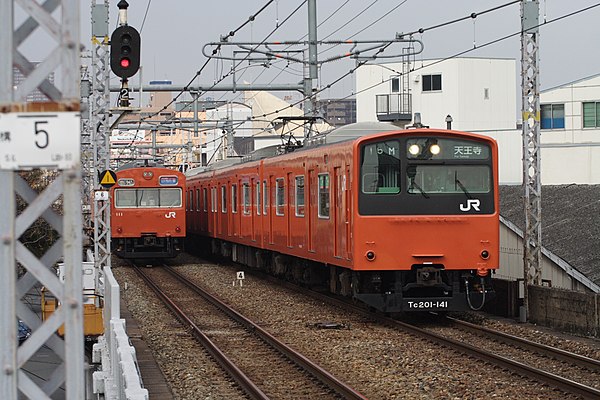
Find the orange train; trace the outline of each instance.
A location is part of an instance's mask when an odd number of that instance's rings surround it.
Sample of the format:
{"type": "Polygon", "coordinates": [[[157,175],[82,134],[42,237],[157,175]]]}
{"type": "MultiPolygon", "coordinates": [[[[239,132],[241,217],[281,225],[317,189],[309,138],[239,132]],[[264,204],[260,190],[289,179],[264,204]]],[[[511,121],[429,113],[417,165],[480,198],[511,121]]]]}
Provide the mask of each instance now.
{"type": "Polygon", "coordinates": [[[332,293],[352,297],[374,308],[388,312],[417,311],[449,311],[479,309],[493,296],[491,277],[499,265],[499,225],[497,143],[491,138],[464,132],[425,128],[402,130],[387,124],[361,124],[346,126],[306,141],[302,148],[282,155],[278,150],[262,149],[243,160],[226,160],[211,167],[187,171],[187,240],[193,246],[307,285],[326,285],[332,293]]]}
{"type": "Polygon", "coordinates": [[[183,248],[186,233],[185,212],[185,175],[177,171],[159,166],[146,165],[139,163],[125,166],[117,171],[116,184],[110,189],[111,201],[111,252],[123,258],[164,258],[175,257],[183,248]]]}

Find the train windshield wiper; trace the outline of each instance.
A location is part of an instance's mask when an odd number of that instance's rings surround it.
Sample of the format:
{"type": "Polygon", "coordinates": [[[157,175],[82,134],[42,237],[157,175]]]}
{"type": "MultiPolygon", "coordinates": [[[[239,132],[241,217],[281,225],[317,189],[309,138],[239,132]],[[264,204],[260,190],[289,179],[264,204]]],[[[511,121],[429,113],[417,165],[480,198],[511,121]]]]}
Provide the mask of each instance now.
{"type": "Polygon", "coordinates": [[[428,199],[430,196],[416,183],[414,179],[411,181],[410,189],[414,188],[413,187],[417,189],[423,196],[424,197],[428,199]]]}
{"type": "Polygon", "coordinates": [[[464,192],[468,199],[473,199],[473,197],[470,193],[458,178],[459,177],[455,177],[455,182],[461,189],[464,192]]]}

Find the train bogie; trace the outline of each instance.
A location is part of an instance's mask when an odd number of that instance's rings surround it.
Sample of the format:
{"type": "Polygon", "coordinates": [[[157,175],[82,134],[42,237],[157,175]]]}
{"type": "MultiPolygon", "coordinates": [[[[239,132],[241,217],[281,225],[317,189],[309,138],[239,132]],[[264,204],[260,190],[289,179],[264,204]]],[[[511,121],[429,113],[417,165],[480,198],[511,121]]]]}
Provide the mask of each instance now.
{"type": "Polygon", "coordinates": [[[320,282],[336,293],[353,297],[381,310],[389,311],[478,309],[492,295],[491,274],[499,264],[499,228],[496,143],[490,138],[462,132],[428,129],[388,130],[359,135],[355,138],[324,145],[308,147],[291,153],[188,174],[188,201],[195,205],[188,210],[188,239],[196,245],[207,238],[210,251],[303,283],[320,282]]]}

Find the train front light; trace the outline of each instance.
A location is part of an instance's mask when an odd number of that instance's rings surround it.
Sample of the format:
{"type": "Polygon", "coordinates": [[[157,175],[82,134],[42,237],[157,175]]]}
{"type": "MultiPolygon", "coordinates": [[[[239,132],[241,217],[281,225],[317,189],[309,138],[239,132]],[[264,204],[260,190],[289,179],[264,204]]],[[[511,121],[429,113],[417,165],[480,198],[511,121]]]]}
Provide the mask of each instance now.
{"type": "Polygon", "coordinates": [[[181,233],[181,228],[178,226],[176,226],[175,231],[179,233],[180,231],[181,233]]]}
{"type": "Polygon", "coordinates": [[[408,150],[409,152],[412,156],[416,156],[420,154],[421,150],[421,147],[417,144],[414,144],[410,145],[408,150]]]}
{"type": "Polygon", "coordinates": [[[432,144],[429,149],[429,150],[432,155],[438,155],[441,151],[441,149],[439,145],[437,144],[432,144]]]}

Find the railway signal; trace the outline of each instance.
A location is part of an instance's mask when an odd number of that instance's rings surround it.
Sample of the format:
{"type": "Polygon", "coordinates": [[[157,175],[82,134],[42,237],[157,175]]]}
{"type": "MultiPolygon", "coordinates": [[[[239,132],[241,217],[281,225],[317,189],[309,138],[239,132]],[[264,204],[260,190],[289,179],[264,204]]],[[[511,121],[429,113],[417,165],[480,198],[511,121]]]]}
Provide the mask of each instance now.
{"type": "Polygon", "coordinates": [[[139,68],[140,62],[140,56],[141,40],[139,32],[134,28],[128,25],[123,25],[116,28],[111,37],[111,47],[110,54],[111,68],[114,73],[122,79],[126,79],[136,74],[139,68]]]}

